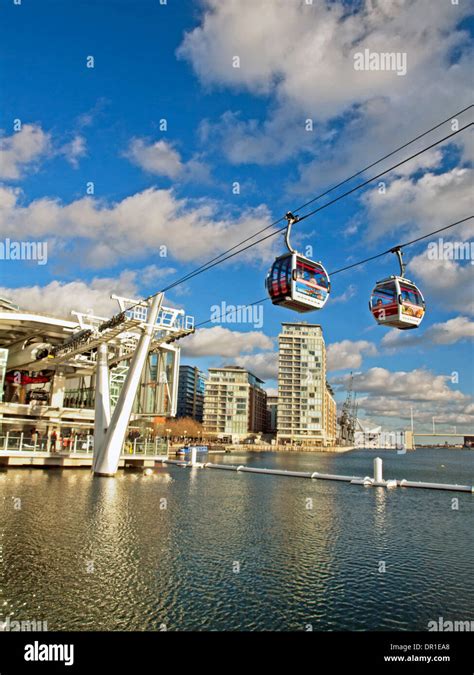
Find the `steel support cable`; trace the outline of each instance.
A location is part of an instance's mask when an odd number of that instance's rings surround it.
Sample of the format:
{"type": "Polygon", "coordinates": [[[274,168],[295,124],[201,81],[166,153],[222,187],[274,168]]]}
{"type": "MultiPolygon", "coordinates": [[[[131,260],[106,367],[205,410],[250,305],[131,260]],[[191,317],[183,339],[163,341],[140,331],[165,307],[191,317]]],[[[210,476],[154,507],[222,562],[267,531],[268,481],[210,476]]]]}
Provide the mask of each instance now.
{"type": "MultiPolygon", "coordinates": [[[[433,126],[429,129],[406,142],[360,170],[319,194],[305,203],[293,209],[293,211],[298,211],[306,207],[337,189],[403,149],[407,147],[445,124],[466,112],[474,106],[471,104],[442,121],[433,126]]],[[[207,266],[221,258],[265,231],[273,227],[284,220],[285,220],[285,215],[271,223],[230,248],[222,252],[210,260],[181,277],[179,281],[183,282],[190,278],[200,270],[204,270],[207,266]]]]}
{"type": "MultiPolygon", "coordinates": [[[[403,248],[407,247],[441,232],[468,221],[474,217],[474,214],[473,214],[455,222],[409,241],[392,247],[382,252],[369,257],[347,266],[338,269],[332,272],[328,273],[330,277],[345,271],[361,265],[384,256],[392,252],[397,248],[403,248]]],[[[243,306],[247,308],[271,299],[268,296],[243,306]]],[[[215,321],[211,319],[195,324],[195,328],[197,328],[215,321]]]]}

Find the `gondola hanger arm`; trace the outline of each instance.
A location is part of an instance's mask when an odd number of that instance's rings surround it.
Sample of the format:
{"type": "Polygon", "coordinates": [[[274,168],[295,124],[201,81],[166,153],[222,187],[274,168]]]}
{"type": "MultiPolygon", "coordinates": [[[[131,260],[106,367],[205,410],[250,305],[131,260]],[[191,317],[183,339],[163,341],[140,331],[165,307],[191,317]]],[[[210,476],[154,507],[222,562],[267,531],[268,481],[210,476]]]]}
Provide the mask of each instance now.
{"type": "Polygon", "coordinates": [[[405,273],[406,265],[403,260],[403,253],[400,246],[397,246],[390,249],[390,253],[391,252],[396,254],[399,262],[400,268],[400,275],[401,277],[405,277],[405,273]]]}
{"type": "Polygon", "coordinates": [[[287,227],[285,235],[285,242],[288,249],[290,253],[296,253],[296,250],[291,247],[290,240],[291,229],[293,224],[299,221],[299,215],[294,215],[289,211],[285,216],[287,223],[287,227]]]}

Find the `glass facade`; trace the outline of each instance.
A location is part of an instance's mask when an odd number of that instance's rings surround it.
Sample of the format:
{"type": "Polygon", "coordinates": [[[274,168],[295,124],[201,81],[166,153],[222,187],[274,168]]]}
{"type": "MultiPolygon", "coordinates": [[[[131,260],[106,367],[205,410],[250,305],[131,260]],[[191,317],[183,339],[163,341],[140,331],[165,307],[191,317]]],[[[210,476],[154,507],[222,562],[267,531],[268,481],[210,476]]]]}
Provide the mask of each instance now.
{"type": "Polygon", "coordinates": [[[181,365],[179,369],[178,395],[177,408],[177,417],[190,417],[200,422],[203,420],[203,414],[205,387],[205,381],[203,373],[196,367],[188,365],[181,365]]]}

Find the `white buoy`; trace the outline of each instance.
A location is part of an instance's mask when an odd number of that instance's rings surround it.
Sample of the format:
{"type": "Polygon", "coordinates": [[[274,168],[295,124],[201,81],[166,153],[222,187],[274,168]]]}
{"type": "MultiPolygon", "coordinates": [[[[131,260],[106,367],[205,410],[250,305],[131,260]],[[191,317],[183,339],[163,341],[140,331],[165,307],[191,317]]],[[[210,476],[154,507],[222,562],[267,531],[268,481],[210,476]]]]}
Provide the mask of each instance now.
{"type": "Polygon", "coordinates": [[[143,472],[144,475],[149,476],[153,474],[153,470],[150,468],[145,468],[143,472]]]}
{"type": "Polygon", "coordinates": [[[383,463],[381,458],[378,457],[374,459],[374,482],[377,483],[382,483],[383,481],[383,463]]]}

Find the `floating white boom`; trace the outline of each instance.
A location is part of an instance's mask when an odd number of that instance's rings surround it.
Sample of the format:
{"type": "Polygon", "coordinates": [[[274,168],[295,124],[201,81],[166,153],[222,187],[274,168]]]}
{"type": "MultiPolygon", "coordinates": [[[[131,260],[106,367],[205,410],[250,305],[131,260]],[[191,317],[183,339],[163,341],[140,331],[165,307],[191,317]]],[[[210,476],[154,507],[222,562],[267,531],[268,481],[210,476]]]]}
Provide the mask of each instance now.
{"type": "MultiPolygon", "coordinates": [[[[382,487],[391,488],[399,486],[402,487],[411,487],[433,489],[439,489],[451,491],[465,492],[474,494],[474,487],[470,486],[454,484],[444,484],[424,482],[415,482],[404,480],[398,481],[394,479],[390,480],[383,480],[382,475],[382,461],[379,457],[374,460],[374,478],[367,477],[363,478],[352,476],[329,474],[323,474],[316,472],[286,471],[287,470],[257,468],[240,465],[204,463],[200,465],[203,468],[226,470],[232,471],[274,475],[282,476],[347,482],[354,485],[362,485],[366,487],[382,487]]],[[[176,464],[183,467],[190,467],[194,466],[193,462],[185,462],[167,459],[162,463],[171,464],[176,464]]]]}

